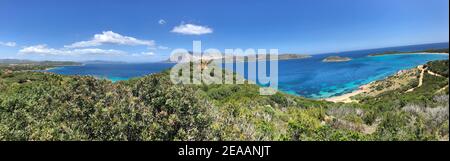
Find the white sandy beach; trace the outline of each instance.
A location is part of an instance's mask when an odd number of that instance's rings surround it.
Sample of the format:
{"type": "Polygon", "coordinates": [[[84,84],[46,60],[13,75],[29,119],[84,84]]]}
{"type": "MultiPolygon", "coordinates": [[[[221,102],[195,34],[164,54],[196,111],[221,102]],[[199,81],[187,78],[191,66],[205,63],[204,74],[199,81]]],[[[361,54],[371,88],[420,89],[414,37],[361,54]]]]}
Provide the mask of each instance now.
{"type": "MultiPolygon", "coordinates": [[[[332,102],[341,102],[345,103],[356,102],[356,100],[352,100],[351,97],[355,96],[362,93],[369,92],[371,92],[370,91],[369,87],[371,86],[373,82],[360,86],[358,90],[353,91],[353,92],[341,95],[323,99],[324,100],[332,102]]],[[[429,54],[446,55],[450,55],[447,53],[401,53],[397,54],[390,54],[393,55],[410,54],[425,54],[423,55],[429,54]]],[[[421,66],[417,67],[420,68],[420,67],[421,66]]]]}
{"type": "Polygon", "coordinates": [[[354,91],[350,93],[345,94],[338,96],[322,99],[324,100],[332,102],[341,102],[346,103],[355,102],[355,100],[352,100],[351,97],[352,97],[365,92],[369,92],[369,88],[367,88],[371,85],[372,81],[371,83],[364,85],[360,86],[359,89],[354,91]]]}

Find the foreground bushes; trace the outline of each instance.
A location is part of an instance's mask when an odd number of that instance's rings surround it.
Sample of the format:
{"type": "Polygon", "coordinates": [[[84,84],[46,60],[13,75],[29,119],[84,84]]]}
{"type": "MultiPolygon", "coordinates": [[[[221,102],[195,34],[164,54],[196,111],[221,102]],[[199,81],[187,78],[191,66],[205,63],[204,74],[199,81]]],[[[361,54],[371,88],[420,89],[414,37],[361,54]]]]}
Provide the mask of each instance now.
{"type": "Polygon", "coordinates": [[[87,77],[66,77],[49,74],[42,74],[18,73],[25,75],[32,76],[33,81],[25,83],[9,82],[0,95],[0,140],[7,140],[202,140],[206,139],[205,130],[209,125],[210,121],[205,112],[208,103],[197,98],[195,92],[192,88],[171,85],[169,81],[160,75],[156,75],[144,78],[138,81],[134,86],[130,87],[123,84],[112,84],[111,82],[87,77]]]}

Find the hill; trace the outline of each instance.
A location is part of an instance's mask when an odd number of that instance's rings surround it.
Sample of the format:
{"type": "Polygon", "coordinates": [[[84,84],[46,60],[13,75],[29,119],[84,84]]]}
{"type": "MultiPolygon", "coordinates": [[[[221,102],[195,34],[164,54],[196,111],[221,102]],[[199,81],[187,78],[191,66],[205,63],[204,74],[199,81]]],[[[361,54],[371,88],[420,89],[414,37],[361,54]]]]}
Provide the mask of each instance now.
{"type": "MultiPolygon", "coordinates": [[[[375,95],[358,96],[359,103],[335,103],[310,99],[279,93],[269,96],[258,95],[259,87],[253,84],[235,85],[189,85],[173,84],[170,80],[168,71],[117,83],[85,76],[65,76],[48,73],[24,71],[0,74],[0,135],[0,140],[169,140],[448,140],[448,76],[437,76],[425,74],[422,86],[411,92],[403,92],[412,87],[417,87],[416,80],[391,90],[383,91],[375,95]]],[[[448,74],[448,60],[431,62],[426,65],[432,73],[448,74]]]]}

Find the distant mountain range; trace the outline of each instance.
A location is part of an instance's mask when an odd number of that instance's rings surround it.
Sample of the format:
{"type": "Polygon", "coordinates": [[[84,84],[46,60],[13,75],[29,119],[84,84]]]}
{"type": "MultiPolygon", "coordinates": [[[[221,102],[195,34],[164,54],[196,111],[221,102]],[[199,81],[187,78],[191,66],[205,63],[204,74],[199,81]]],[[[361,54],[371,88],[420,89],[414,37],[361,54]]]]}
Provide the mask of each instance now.
{"type": "Polygon", "coordinates": [[[4,64],[13,65],[39,65],[56,66],[63,66],[78,65],[82,65],[82,63],[70,61],[34,61],[30,60],[12,59],[0,59],[0,65],[4,64]]]}
{"type": "MultiPolygon", "coordinates": [[[[244,56],[228,56],[222,57],[224,56],[214,57],[208,56],[198,57],[193,55],[191,51],[188,56],[190,56],[192,61],[197,61],[202,59],[207,60],[212,60],[221,59],[225,58],[226,60],[233,59],[233,58],[237,61],[248,61],[248,55],[244,56]]],[[[298,54],[279,54],[278,56],[278,60],[282,60],[299,59],[303,59],[312,57],[310,55],[298,54]]],[[[261,60],[266,59],[268,55],[260,54],[256,55],[256,57],[257,60],[261,60]]],[[[182,62],[180,61],[172,61],[169,59],[163,62],[182,62]]]]}

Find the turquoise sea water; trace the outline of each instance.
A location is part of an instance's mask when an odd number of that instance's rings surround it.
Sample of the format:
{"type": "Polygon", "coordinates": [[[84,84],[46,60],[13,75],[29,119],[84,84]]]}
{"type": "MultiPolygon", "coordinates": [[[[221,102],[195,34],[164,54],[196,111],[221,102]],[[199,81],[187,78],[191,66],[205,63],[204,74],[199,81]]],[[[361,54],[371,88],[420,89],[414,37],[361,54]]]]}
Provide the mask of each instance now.
{"type": "Polygon", "coordinates": [[[93,77],[108,79],[114,82],[118,81],[127,80],[136,77],[144,76],[150,74],[157,73],[170,68],[175,64],[172,63],[114,63],[110,64],[85,64],[81,66],[68,66],[50,69],[46,71],[64,75],[82,75],[95,76],[93,77]]]}
{"type": "Polygon", "coordinates": [[[325,98],[340,95],[351,92],[359,88],[359,86],[369,83],[373,81],[383,79],[388,76],[394,74],[400,70],[412,68],[425,63],[429,61],[436,60],[448,59],[448,55],[440,55],[407,54],[403,55],[390,55],[370,57],[359,57],[355,58],[351,61],[345,62],[321,62],[322,58],[317,58],[310,60],[292,60],[280,63],[279,66],[279,89],[288,93],[302,96],[310,98],[325,98]]]}
{"type": "MultiPolygon", "coordinates": [[[[387,49],[374,49],[376,50],[355,51],[351,52],[316,55],[307,59],[289,60],[279,61],[279,90],[291,94],[315,99],[336,96],[351,92],[355,90],[360,86],[371,82],[377,80],[383,79],[388,76],[394,74],[400,70],[412,68],[430,61],[448,59],[448,55],[436,54],[405,54],[378,56],[371,57],[367,54],[375,53],[389,50],[387,49]],[[347,57],[351,57],[353,60],[346,62],[321,62],[324,58],[335,55],[347,57]]],[[[126,80],[131,78],[159,72],[173,66],[175,64],[165,63],[145,63],[135,64],[132,63],[128,64],[86,64],[82,66],[71,66],[52,69],[47,71],[60,74],[69,75],[89,75],[114,81],[126,80]]],[[[397,51],[407,50],[405,51],[428,49],[433,47],[427,46],[410,46],[394,49],[397,51]]],[[[246,78],[255,81],[255,78],[247,77],[246,78]]],[[[244,76],[245,73],[238,73],[244,76]]],[[[448,44],[442,44],[448,47],[448,44]]]]}

